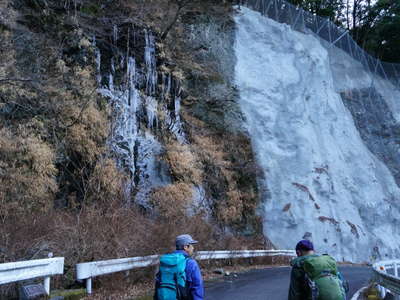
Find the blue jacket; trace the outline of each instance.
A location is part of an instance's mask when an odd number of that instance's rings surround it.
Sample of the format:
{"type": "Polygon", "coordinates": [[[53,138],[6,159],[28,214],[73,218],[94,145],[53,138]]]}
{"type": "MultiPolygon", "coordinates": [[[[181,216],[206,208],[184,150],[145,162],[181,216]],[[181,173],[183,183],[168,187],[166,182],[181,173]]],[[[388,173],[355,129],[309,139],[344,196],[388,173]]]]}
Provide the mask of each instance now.
{"type": "MultiPolygon", "coordinates": [[[[186,287],[188,294],[190,300],[204,300],[204,289],[203,282],[200,269],[197,262],[192,258],[191,259],[186,252],[182,250],[177,250],[172,253],[178,253],[182,254],[187,258],[185,271],[186,275],[186,287]]],[[[160,282],[159,272],[156,277],[156,290],[154,295],[154,299],[157,300],[157,289],[160,282]]]]}
{"type": "Polygon", "coordinates": [[[189,256],[185,251],[181,250],[177,250],[173,252],[176,253],[180,253],[187,257],[185,273],[186,273],[186,280],[188,287],[189,293],[191,297],[191,300],[203,300],[204,298],[204,289],[203,282],[199,265],[198,264],[193,258],[189,258],[189,256]]]}

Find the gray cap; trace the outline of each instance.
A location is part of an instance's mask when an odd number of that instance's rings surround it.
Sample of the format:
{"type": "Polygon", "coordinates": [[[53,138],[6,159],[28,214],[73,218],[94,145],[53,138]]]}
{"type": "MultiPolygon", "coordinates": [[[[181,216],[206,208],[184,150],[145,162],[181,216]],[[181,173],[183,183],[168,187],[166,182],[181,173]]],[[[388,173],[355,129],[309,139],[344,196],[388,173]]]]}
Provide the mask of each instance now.
{"type": "Polygon", "coordinates": [[[199,242],[195,240],[188,234],[183,234],[176,237],[176,247],[182,247],[187,245],[194,244],[198,243],[199,242]]]}

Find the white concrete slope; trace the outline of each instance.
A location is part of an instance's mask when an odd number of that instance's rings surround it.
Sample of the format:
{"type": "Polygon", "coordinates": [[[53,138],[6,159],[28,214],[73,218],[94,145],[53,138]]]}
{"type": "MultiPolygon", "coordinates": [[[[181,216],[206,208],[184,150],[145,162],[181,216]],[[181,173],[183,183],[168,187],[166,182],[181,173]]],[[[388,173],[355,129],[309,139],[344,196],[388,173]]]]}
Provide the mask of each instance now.
{"type": "MultiPolygon", "coordinates": [[[[344,105],[339,94],[341,87],[358,88],[370,85],[372,78],[369,74],[346,74],[346,68],[353,72],[359,66],[347,57],[348,62],[340,61],[346,55],[339,55],[340,50],[328,50],[322,41],[315,36],[294,31],[287,25],[278,23],[246,8],[242,8],[235,18],[237,25],[235,48],[237,60],[235,73],[237,86],[240,93],[240,101],[258,160],[265,173],[265,177],[260,184],[266,188],[263,204],[264,232],[277,248],[292,249],[296,242],[303,237],[311,237],[319,251],[331,253],[336,259],[356,262],[368,260],[376,256],[391,257],[400,254],[399,198],[400,190],[387,167],[370,152],[360,137],[351,114],[344,105]],[[330,61],[335,59],[335,65],[330,61]]],[[[400,99],[399,93],[393,90],[391,96],[400,99]]],[[[392,102],[388,105],[393,109],[396,105],[392,102]]],[[[381,86],[390,86],[381,82],[381,86]]]]}

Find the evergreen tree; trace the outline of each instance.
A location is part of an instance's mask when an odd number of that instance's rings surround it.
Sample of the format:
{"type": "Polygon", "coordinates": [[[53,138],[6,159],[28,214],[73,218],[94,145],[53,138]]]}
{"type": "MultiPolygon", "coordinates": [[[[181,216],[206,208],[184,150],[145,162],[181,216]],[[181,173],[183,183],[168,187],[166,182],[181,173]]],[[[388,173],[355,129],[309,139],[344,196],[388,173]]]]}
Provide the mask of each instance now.
{"type": "Polygon", "coordinates": [[[318,15],[322,17],[327,17],[337,25],[348,29],[356,42],[364,49],[372,55],[384,61],[391,62],[400,63],[400,0],[380,0],[376,1],[372,0],[291,0],[291,3],[297,5],[310,12],[318,15]]]}
{"type": "Polygon", "coordinates": [[[367,21],[362,24],[359,29],[358,42],[370,53],[384,61],[400,63],[400,0],[379,0],[371,9],[367,14],[367,21]]]}

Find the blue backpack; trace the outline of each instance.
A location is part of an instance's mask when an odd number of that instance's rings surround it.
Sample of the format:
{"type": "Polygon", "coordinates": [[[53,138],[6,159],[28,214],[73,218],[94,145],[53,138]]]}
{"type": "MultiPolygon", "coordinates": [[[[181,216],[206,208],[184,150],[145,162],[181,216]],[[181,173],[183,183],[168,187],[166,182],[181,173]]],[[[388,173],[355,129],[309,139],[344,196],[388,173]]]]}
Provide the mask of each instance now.
{"type": "Polygon", "coordinates": [[[185,271],[187,258],[183,254],[179,253],[174,253],[170,254],[165,254],[160,257],[160,264],[156,289],[155,299],[160,300],[183,300],[188,299],[187,291],[186,286],[186,275],[185,271]]]}

